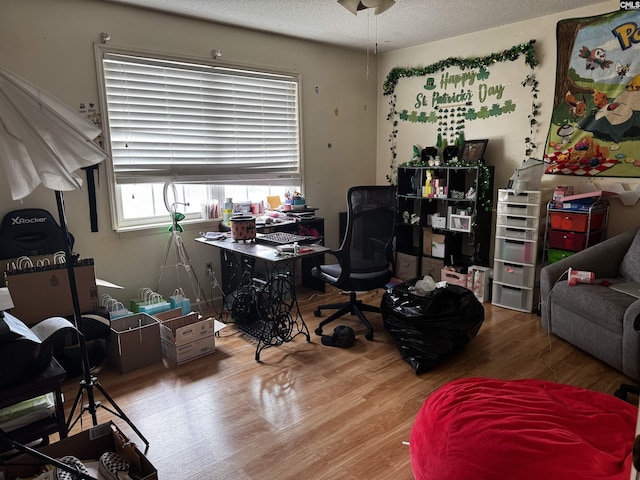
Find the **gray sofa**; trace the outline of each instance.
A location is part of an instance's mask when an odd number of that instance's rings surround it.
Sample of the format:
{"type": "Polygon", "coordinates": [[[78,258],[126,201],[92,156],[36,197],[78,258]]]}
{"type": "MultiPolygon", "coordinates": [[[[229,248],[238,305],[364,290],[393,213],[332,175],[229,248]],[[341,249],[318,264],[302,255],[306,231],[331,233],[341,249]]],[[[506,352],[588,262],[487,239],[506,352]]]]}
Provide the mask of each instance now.
{"type": "Polygon", "coordinates": [[[635,380],[640,381],[640,334],[634,330],[634,322],[640,314],[640,299],[616,291],[600,284],[603,279],[620,282],[626,279],[640,283],[640,230],[636,228],[611,238],[552,264],[543,267],[541,273],[541,314],[542,324],[545,329],[615,368],[635,380]],[[575,270],[594,271],[596,280],[594,284],[580,284],[569,286],[567,280],[567,271],[570,267],[575,270]]]}

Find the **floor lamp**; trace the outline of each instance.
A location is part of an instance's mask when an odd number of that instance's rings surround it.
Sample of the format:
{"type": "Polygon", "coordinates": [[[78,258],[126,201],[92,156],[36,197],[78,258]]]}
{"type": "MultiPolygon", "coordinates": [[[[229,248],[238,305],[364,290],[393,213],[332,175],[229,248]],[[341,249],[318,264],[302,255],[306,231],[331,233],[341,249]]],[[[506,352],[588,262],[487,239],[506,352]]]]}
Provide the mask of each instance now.
{"type": "Polygon", "coordinates": [[[148,447],[149,442],[126,415],[123,411],[109,395],[99,382],[97,378],[91,374],[87,348],[79,302],[74,266],[76,258],[74,258],[67,226],[63,195],[61,191],[56,190],[55,193],[60,225],[62,231],[65,250],[66,266],[69,282],[74,315],[74,322],[78,332],[78,339],[81,357],[83,376],[66,424],[68,432],[75,425],[85,411],[91,415],[93,426],[98,425],[97,409],[101,407],[125,421],[148,447]],[[106,398],[112,408],[106,406],[101,402],[95,400],[94,387],[106,398]],[[85,391],[87,396],[88,403],[80,406],[85,391]],[[74,417],[78,408],[78,414],[74,417]]]}

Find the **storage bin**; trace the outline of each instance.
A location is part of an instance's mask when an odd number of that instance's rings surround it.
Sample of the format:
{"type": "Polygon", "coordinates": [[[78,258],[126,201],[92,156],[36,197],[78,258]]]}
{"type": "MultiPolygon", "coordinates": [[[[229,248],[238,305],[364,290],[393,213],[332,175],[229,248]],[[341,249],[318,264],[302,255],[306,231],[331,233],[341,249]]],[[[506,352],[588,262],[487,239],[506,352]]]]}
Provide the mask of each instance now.
{"type": "Polygon", "coordinates": [[[435,258],[423,257],[421,263],[421,277],[428,275],[432,277],[435,282],[441,281],[441,271],[444,266],[444,260],[437,259],[435,258]]]}
{"type": "Polygon", "coordinates": [[[539,217],[540,209],[539,205],[498,203],[497,212],[499,214],[506,214],[514,216],[527,217],[539,217]]]}
{"type": "Polygon", "coordinates": [[[497,246],[497,250],[496,259],[504,260],[508,262],[525,263],[533,263],[534,255],[534,245],[530,242],[498,238],[496,242],[497,246]]]}
{"type": "Polygon", "coordinates": [[[496,261],[494,271],[494,277],[495,281],[518,287],[524,287],[532,285],[535,280],[535,268],[530,265],[521,265],[506,263],[507,262],[496,261]]]}
{"type": "MultiPolygon", "coordinates": [[[[552,211],[550,214],[550,224],[552,229],[577,232],[585,232],[589,231],[589,215],[585,214],[568,212],[556,212],[552,211]]],[[[591,214],[591,222],[590,229],[592,232],[600,229],[603,227],[605,216],[605,211],[591,214]]]]}
{"type": "Polygon", "coordinates": [[[547,249],[546,253],[547,257],[547,261],[549,264],[554,263],[562,259],[570,256],[574,254],[575,252],[568,251],[564,250],[551,249],[547,249]]]}
{"type": "Polygon", "coordinates": [[[497,215],[497,225],[512,227],[527,228],[538,228],[540,221],[539,217],[534,218],[530,217],[521,217],[502,214],[503,215],[497,215]]]}
{"type": "Polygon", "coordinates": [[[403,253],[398,252],[396,256],[396,276],[404,280],[408,280],[416,278],[418,275],[418,260],[416,256],[410,255],[403,253]]]}
{"type": "Polygon", "coordinates": [[[531,307],[533,300],[533,290],[517,288],[499,284],[495,284],[494,287],[493,297],[494,299],[493,303],[499,306],[524,311],[531,311],[531,307]]]}
{"type": "Polygon", "coordinates": [[[491,286],[492,269],[487,267],[479,266],[469,266],[468,273],[468,284],[467,288],[472,291],[475,297],[482,303],[489,301],[490,297],[491,286]]]}
{"type": "Polygon", "coordinates": [[[536,191],[524,192],[517,194],[513,191],[501,189],[498,192],[498,201],[507,203],[534,204],[540,204],[540,192],[536,191]]]}
{"type": "Polygon", "coordinates": [[[535,240],[538,234],[537,230],[529,229],[517,228],[502,226],[496,226],[496,236],[514,239],[529,240],[535,240]]]}
{"type": "Polygon", "coordinates": [[[582,250],[601,241],[602,231],[588,233],[579,233],[556,230],[551,230],[548,232],[549,240],[549,246],[554,249],[567,250],[575,252],[582,250]]]}
{"type": "Polygon", "coordinates": [[[455,272],[450,270],[442,269],[441,272],[441,281],[445,281],[449,284],[457,285],[466,288],[468,287],[468,274],[464,273],[455,272]]]}

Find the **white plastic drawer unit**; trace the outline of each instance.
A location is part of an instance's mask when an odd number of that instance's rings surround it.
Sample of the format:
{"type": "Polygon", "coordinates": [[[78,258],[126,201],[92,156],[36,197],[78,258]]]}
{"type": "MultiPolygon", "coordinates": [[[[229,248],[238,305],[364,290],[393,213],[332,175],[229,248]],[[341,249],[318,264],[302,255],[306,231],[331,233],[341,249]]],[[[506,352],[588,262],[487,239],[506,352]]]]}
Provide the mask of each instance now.
{"type": "Polygon", "coordinates": [[[530,312],[532,307],[533,299],[533,291],[530,289],[520,288],[516,288],[499,284],[494,284],[493,301],[494,304],[508,308],[530,312]]]}
{"type": "Polygon", "coordinates": [[[539,204],[541,199],[541,193],[538,191],[534,191],[524,192],[517,194],[513,191],[500,189],[498,192],[498,202],[512,203],[525,204],[539,204]]]}
{"type": "Polygon", "coordinates": [[[494,281],[516,287],[526,287],[534,284],[536,271],[535,267],[531,265],[523,265],[513,264],[499,260],[496,260],[494,268],[494,281]]]}
{"type": "Polygon", "coordinates": [[[507,215],[521,217],[540,217],[540,205],[522,204],[503,203],[499,202],[497,208],[497,215],[507,215]]]}
{"type": "Polygon", "coordinates": [[[529,229],[523,228],[502,226],[498,225],[496,228],[496,237],[502,237],[511,239],[530,240],[536,240],[539,236],[539,231],[536,229],[529,229]]]}
{"type": "Polygon", "coordinates": [[[536,258],[536,243],[525,241],[513,240],[501,238],[496,238],[496,246],[495,259],[521,264],[532,264],[536,258]]]}
{"type": "Polygon", "coordinates": [[[510,227],[525,228],[539,228],[541,221],[541,217],[525,217],[515,216],[503,214],[497,214],[497,225],[500,226],[510,227]]]}

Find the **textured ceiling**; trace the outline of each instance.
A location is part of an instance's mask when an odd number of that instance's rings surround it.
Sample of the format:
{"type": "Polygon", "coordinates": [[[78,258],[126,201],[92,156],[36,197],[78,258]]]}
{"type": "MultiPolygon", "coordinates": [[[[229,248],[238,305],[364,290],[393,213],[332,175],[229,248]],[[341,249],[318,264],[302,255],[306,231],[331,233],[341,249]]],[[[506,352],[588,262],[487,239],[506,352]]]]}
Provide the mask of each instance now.
{"type": "Polygon", "coordinates": [[[370,10],[359,11],[357,17],[338,4],[336,0],[103,0],[214,21],[220,23],[356,48],[384,52],[444,39],[593,4],[602,3],[602,0],[396,0],[395,6],[375,17],[370,10]]]}

